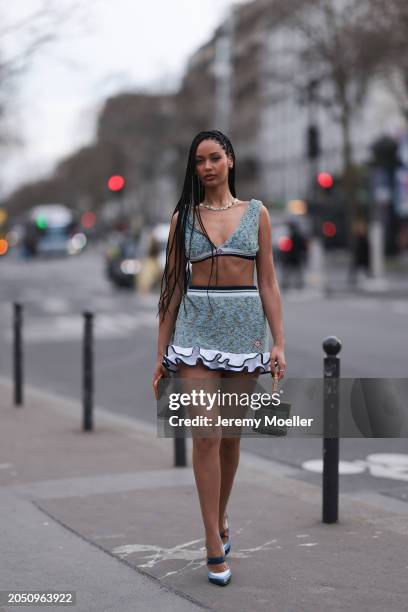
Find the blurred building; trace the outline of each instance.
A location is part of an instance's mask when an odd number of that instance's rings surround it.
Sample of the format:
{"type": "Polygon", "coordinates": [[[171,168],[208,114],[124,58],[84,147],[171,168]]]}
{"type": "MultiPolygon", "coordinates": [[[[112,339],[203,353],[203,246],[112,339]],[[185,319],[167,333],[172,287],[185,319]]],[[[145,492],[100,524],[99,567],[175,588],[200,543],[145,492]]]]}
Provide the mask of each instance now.
{"type": "MultiPolygon", "coordinates": [[[[311,65],[309,75],[296,59],[301,39],[293,25],[294,15],[287,3],[271,0],[255,0],[245,4],[233,5],[226,21],[218,27],[212,38],[193,55],[187,67],[179,98],[178,110],[182,112],[181,147],[181,166],[185,169],[187,146],[196,130],[212,128],[221,129],[231,137],[237,156],[237,186],[241,197],[252,197],[254,193],[266,202],[281,208],[290,200],[306,197],[311,182],[313,169],[306,155],[306,136],[308,125],[313,122],[319,127],[321,139],[321,154],[317,168],[336,174],[341,173],[343,166],[342,152],[343,146],[340,126],[327,111],[308,99],[306,90],[300,95],[300,84],[304,87],[316,80],[315,67],[311,65]]],[[[353,115],[350,130],[354,162],[366,162],[370,154],[369,148],[375,138],[382,133],[394,134],[403,129],[404,121],[396,102],[383,81],[379,78],[370,85],[364,105],[360,111],[353,115]]],[[[311,0],[300,0],[296,3],[297,11],[311,11],[311,0]]],[[[319,85],[324,95],[326,85],[319,85]]]]}
{"type": "Polygon", "coordinates": [[[262,81],[263,23],[267,9],[267,2],[260,1],[234,7],[231,20],[233,25],[231,35],[233,43],[232,54],[232,92],[230,128],[229,134],[236,151],[237,161],[237,187],[242,198],[257,197],[266,201],[270,201],[270,194],[263,188],[262,171],[262,120],[260,112],[262,105],[263,85],[262,81]]]}
{"type": "MultiPolygon", "coordinates": [[[[180,83],[173,93],[127,92],[107,99],[99,115],[94,143],[70,155],[59,163],[53,176],[39,185],[28,185],[16,192],[11,201],[14,210],[21,210],[40,197],[45,202],[47,194],[74,207],[85,201],[95,210],[102,209],[111,198],[104,185],[110,173],[123,174],[127,180],[123,210],[147,224],[167,222],[179,198],[184,179],[189,148],[193,137],[199,130],[218,129],[230,135],[237,157],[236,179],[238,195],[244,199],[258,197],[271,207],[283,210],[288,201],[306,198],[314,170],[318,168],[334,174],[341,172],[343,164],[340,125],[308,95],[308,85],[316,81],[315,66],[311,65],[308,75],[297,58],[300,40],[294,27],[294,20],[299,11],[309,11],[313,0],[298,0],[294,3],[281,0],[256,0],[232,5],[229,14],[210,39],[190,56],[180,83]],[[318,166],[311,163],[306,154],[306,130],[312,122],[319,127],[322,147],[318,166]]],[[[369,145],[381,133],[394,134],[405,125],[396,103],[381,79],[371,85],[362,111],[351,119],[351,140],[355,162],[366,161],[369,155],[369,145]]]]}
{"type": "MultiPolygon", "coordinates": [[[[318,127],[320,135],[321,155],[316,169],[329,172],[335,175],[342,172],[343,166],[342,152],[343,147],[340,123],[336,122],[327,110],[307,99],[307,91],[303,97],[295,95],[293,85],[297,83],[307,85],[313,83],[316,78],[314,66],[310,67],[309,74],[305,74],[304,65],[296,65],[296,52],[302,40],[292,25],[293,14],[282,12],[276,16],[272,1],[264,21],[263,46],[263,95],[259,113],[261,122],[262,164],[262,185],[269,198],[282,205],[292,199],[306,196],[311,179],[311,167],[306,155],[306,135],[308,126],[311,122],[318,127]],[[277,73],[290,76],[286,84],[275,77],[277,73]]],[[[404,129],[404,120],[397,103],[382,80],[378,78],[370,84],[364,104],[360,110],[352,115],[350,134],[354,162],[366,163],[370,156],[370,145],[379,134],[395,135],[404,129]]],[[[327,86],[316,83],[324,96],[327,86]]],[[[311,11],[306,1],[304,10],[311,11]]]]}
{"type": "Polygon", "coordinates": [[[237,159],[236,173],[237,187],[240,197],[249,199],[256,192],[259,197],[269,198],[268,190],[262,191],[261,137],[262,133],[259,111],[261,107],[262,85],[262,55],[263,51],[262,24],[268,2],[260,0],[244,5],[232,6],[229,16],[216,30],[210,40],[193,54],[188,62],[177,100],[180,125],[179,134],[179,173],[180,185],[185,173],[188,149],[194,134],[201,130],[217,129],[226,133],[232,141],[237,159]]]}
{"type": "Polygon", "coordinates": [[[114,150],[117,154],[112,160],[111,172],[123,175],[127,181],[123,204],[124,212],[131,217],[141,215],[144,223],[153,224],[157,222],[173,208],[176,195],[176,185],[174,173],[177,143],[175,139],[174,119],[177,115],[175,98],[173,94],[162,95],[143,93],[127,93],[107,99],[99,117],[96,137],[99,144],[114,150]]]}

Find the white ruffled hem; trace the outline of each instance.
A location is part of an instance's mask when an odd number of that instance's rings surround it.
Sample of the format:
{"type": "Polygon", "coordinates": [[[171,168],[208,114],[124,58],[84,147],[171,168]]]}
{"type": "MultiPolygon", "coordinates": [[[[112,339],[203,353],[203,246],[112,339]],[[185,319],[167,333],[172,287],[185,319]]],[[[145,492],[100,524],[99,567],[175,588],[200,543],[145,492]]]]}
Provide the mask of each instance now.
{"type": "Polygon", "coordinates": [[[200,348],[197,344],[193,347],[182,347],[170,344],[167,348],[167,353],[163,358],[163,365],[169,370],[174,372],[178,371],[180,362],[191,366],[196,365],[197,361],[201,360],[203,364],[210,369],[236,371],[245,371],[252,372],[259,368],[261,373],[270,373],[270,352],[258,353],[232,353],[209,349],[200,348]]]}

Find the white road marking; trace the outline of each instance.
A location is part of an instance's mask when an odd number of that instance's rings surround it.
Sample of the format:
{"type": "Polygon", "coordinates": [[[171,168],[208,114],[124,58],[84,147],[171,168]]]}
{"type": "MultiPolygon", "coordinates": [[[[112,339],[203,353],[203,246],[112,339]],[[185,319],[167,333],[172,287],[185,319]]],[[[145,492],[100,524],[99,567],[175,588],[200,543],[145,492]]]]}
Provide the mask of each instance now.
{"type": "MultiPolygon", "coordinates": [[[[82,339],[84,326],[81,314],[70,314],[43,318],[29,319],[25,321],[23,332],[23,341],[31,343],[43,343],[65,341],[77,341],[82,339]]],[[[136,331],[144,327],[154,327],[158,325],[155,313],[144,312],[133,315],[122,313],[118,313],[100,314],[96,313],[94,321],[94,331],[95,339],[104,339],[122,337],[126,336],[131,332],[136,331]]],[[[12,333],[9,328],[5,334],[6,341],[12,342],[12,333]]]]}
{"type": "MultiPolygon", "coordinates": [[[[362,466],[354,462],[345,461],[339,460],[339,474],[357,474],[365,472],[365,466],[366,465],[362,466]]],[[[301,467],[306,470],[317,473],[322,473],[323,469],[323,459],[313,459],[302,462],[301,467]]]]}
{"type": "Polygon", "coordinates": [[[63,298],[53,297],[47,297],[40,304],[44,312],[54,314],[69,312],[70,308],[70,304],[69,300],[63,298]]]}
{"type": "MultiPolygon", "coordinates": [[[[367,456],[365,460],[343,461],[339,461],[339,474],[355,475],[366,472],[373,477],[393,479],[394,480],[408,481],[408,455],[401,453],[375,453],[367,456]]],[[[317,473],[322,473],[323,469],[323,463],[322,459],[314,459],[302,462],[301,466],[305,470],[317,473]]]]}

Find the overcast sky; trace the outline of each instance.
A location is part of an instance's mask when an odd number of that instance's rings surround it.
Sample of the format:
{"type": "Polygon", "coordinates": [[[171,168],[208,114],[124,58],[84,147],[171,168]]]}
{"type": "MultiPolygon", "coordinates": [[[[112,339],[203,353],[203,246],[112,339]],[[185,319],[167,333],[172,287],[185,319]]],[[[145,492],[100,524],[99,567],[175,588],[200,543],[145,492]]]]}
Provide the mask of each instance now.
{"type": "MultiPolygon", "coordinates": [[[[157,88],[159,83],[164,83],[171,91],[178,84],[186,61],[192,52],[208,39],[214,30],[223,20],[233,4],[242,3],[242,0],[201,0],[197,3],[187,0],[88,0],[76,13],[72,10],[71,19],[61,21],[59,28],[59,40],[43,48],[19,83],[16,102],[13,99],[13,111],[8,120],[10,125],[16,127],[25,144],[21,147],[9,147],[3,152],[0,179],[0,193],[4,194],[19,183],[48,173],[61,156],[92,140],[97,112],[106,97],[124,90],[128,91],[140,87],[157,88]]],[[[23,12],[28,15],[45,0],[24,0],[24,8],[20,2],[10,6],[1,0],[0,5],[1,14],[6,11],[10,23],[21,17],[23,12]]],[[[1,50],[11,54],[25,42],[20,36],[3,39],[1,50]]],[[[60,0],[59,4],[66,8],[73,4],[73,0],[60,0]]]]}

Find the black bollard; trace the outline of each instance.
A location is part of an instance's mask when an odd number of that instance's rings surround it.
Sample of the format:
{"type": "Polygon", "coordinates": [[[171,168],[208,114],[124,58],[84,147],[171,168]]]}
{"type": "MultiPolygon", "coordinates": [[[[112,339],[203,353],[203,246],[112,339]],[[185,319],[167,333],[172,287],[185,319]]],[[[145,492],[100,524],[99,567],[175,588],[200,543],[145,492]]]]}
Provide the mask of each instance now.
{"type": "MultiPolygon", "coordinates": [[[[174,434],[174,467],[186,467],[186,446],[185,429],[184,425],[176,427],[176,434],[174,434]]],[[[181,406],[178,411],[178,418],[185,418],[185,411],[184,406],[181,406]]]]}
{"type": "Polygon", "coordinates": [[[22,315],[23,311],[21,303],[13,302],[13,361],[14,383],[14,403],[17,405],[23,405],[23,360],[22,337],[22,315]]]}
{"type": "Polygon", "coordinates": [[[323,343],[323,348],[326,354],[324,361],[324,389],[323,412],[323,473],[322,522],[327,523],[334,523],[338,521],[339,443],[338,433],[339,429],[338,417],[339,405],[339,390],[340,360],[337,356],[341,349],[341,342],[336,336],[328,336],[323,343]]]}
{"type": "Polygon", "coordinates": [[[84,329],[83,352],[83,430],[90,431],[93,429],[93,395],[94,387],[93,364],[93,313],[87,311],[83,313],[84,317],[84,329]]]}

